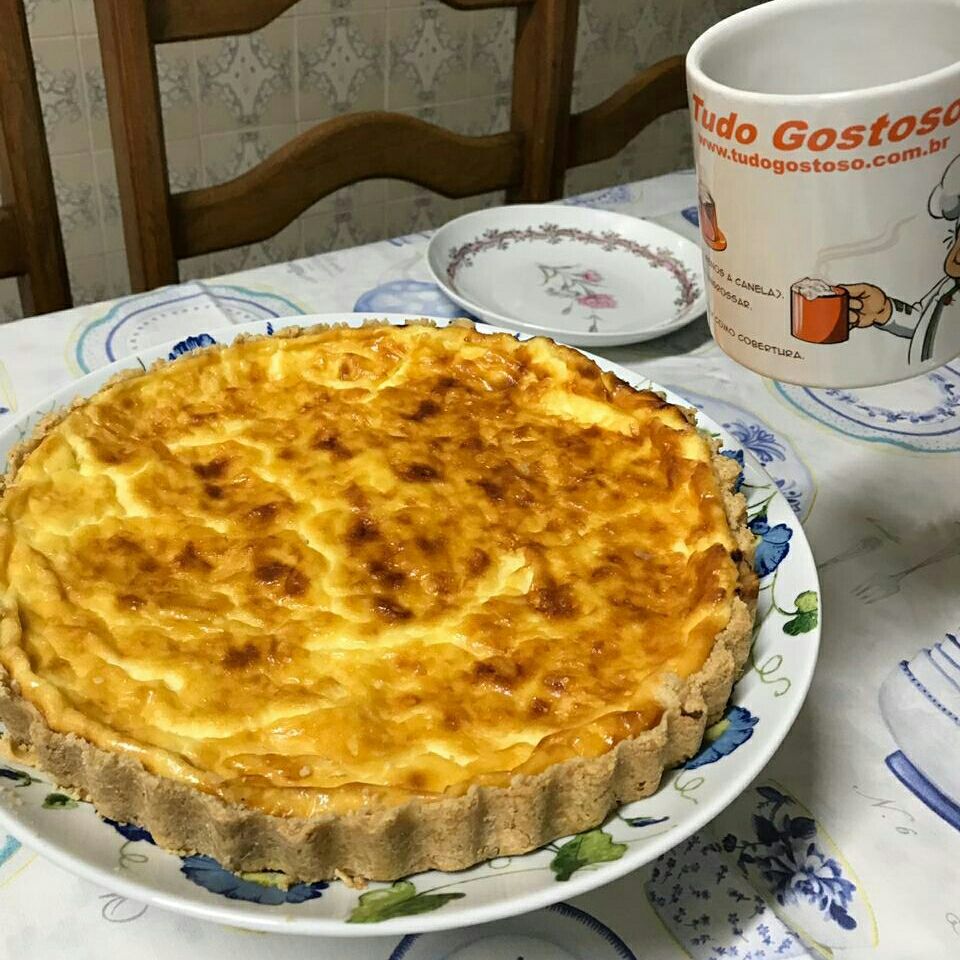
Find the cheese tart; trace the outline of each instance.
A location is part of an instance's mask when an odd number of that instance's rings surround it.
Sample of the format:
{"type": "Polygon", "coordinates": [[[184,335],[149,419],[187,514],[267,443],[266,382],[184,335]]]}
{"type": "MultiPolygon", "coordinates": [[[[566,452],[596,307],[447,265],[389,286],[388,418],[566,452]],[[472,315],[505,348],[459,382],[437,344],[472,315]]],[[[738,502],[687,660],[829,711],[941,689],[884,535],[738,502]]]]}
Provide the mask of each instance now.
{"type": "Polygon", "coordinates": [[[0,717],[14,746],[61,785],[91,800],[103,816],[144,826],[167,849],[208,854],[233,870],[277,869],[303,881],[339,876],[387,880],[430,868],[459,869],[491,857],[521,853],[601,822],[616,806],[656,791],[663,771],[697,751],[706,725],[719,718],[748,653],[756,591],[743,498],[734,492],[738,468],[698,431],[690,414],[652,392],[634,389],[575,351],[546,340],[419,324],[293,329],[191,352],[146,371],[124,372],[95,394],[48,418],[13,454],[0,501],[0,717]]]}

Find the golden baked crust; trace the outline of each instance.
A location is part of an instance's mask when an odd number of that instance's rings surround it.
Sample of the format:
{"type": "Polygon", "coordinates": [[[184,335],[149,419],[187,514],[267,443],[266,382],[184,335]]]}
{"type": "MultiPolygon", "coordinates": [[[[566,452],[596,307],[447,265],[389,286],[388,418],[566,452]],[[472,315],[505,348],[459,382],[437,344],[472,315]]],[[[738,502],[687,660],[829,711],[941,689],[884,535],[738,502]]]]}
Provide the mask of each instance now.
{"type": "Polygon", "coordinates": [[[468,327],[313,329],[199,352],[116,382],[53,421],[15,458],[0,510],[5,601],[0,636],[0,719],[60,782],[86,791],[106,816],[143,823],[164,846],[208,852],[233,869],[277,868],[311,880],[341,872],[383,880],[433,866],[452,870],[500,853],[516,853],[599,821],[614,804],[653,792],[663,768],[690,755],[725,702],[749,646],[753,588],[742,499],[729,492],[734,465],[714,454],[680,410],[603,374],[576,352],[543,341],[477,334],[468,327]]]}

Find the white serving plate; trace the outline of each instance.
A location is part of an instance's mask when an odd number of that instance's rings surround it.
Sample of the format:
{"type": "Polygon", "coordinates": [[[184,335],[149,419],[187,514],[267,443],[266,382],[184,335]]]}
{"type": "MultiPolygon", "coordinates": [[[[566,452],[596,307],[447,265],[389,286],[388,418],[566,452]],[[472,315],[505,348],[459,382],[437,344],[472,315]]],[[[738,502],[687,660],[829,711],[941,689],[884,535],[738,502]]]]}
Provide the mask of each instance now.
{"type": "MultiPolygon", "coordinates": [[[[816,567],[800,523],[775,484],[746,451],[744,488],[756,529],[764,536],[760,556],[771,571],[762,579],[757,631],[749,668],[735,688],[727,718],[710,731],[713,738],[685,767],[667,773],[657,794],[624,807],[587,839],[565,838],[527,855],[502,858],[456,873],[428,872],[393,885],[373,883],[363,892],[338,883],[298,884],[284,890],[264,874],[236,876],[203,857],[180,857],[157,848],[142,831],[103,822],[89,804],[70,801],[35,770],[0,761],[0,826],[57,864],[122,896],[220,923],[275,932],[337,936],[393,935],[457,929],[539,909],[599,887],[648,863],[704,826],[748,787],[786,736],[803,702],[814,671],[820,635],[818,617],[810,615],[820,596],[816,567]]],[[[0,432],[0,454],[6,455],[46,414],[96,390],[119,370],[139,367],[211,342],[230,342],[241,333],[267,333],[284,325],[339,322],[356,325],[373,318],[400,324],[412,318],[399,315],[330,314],[256,322],[208,332],[199,330],[183,341],[143,350],[82,377],[0,432]]],[[[724,449],[741,456],[744,447],[709,418],[698,412],[700,427],[721,437],[724,449]]],[[[592,359],[634,386],[660,388],[632,372],[600,358],[592,359]]],[[[664,391],[673,402],[685,402],[673,392],[664,391]]]]}
{"type": "Polygon", "coordinates": [[[701,255],[698,245],[669,229],[638,218],[599,209],[551,204],[506,206],[473,212],[450,221],[436,232],[428,245],[427,262],[434,279],[447,296],[473,315],[498,326],[548,336],[571,345],[600,347],[633,343],[663,336],[691,322],[706,311],[701,255]]]}

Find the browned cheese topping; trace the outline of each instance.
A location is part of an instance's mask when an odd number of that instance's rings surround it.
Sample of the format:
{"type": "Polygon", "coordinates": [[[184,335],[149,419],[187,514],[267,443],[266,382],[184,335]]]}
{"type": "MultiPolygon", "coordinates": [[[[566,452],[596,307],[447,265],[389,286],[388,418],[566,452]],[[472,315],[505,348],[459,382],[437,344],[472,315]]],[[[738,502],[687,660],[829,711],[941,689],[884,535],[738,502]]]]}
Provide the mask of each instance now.
{"type": "Polygon", "coordinates": [[[0,662],[53,728],[136,758],[151,771],[268,812],[298,817],[465,791],[472,783],[501,784],[569,757],[599,755],[660,721],[657,690],[666,672],[685,678],[700,669],[729,618],[737,583],[734,546],[707,443],[677,409],[650,392],[633,390],[577,353],[546,341],[417,326],[319,329],[298,336],[255,339],[191,355],[108,387],[62,419],[27,457],[0,502],[4,604],[0,662]]]}

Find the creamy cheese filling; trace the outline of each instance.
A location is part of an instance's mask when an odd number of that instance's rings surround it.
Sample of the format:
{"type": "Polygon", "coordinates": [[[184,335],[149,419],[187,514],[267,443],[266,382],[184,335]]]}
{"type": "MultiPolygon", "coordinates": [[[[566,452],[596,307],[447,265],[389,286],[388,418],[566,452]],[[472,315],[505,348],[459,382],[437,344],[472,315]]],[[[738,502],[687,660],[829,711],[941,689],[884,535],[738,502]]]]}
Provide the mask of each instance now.
{"type": "Polygon", "coordinates": [[[194,354],[113,385],[67,415],[27,457],[0,502],[3,608],[0,662],[55,730],[76,733],[102,748],[129,753],[154,772],[269,812],[296,816],[461,792],[476,783],[499,783],[570,757],[598,755],[660,721],[658,691],[667,673],[687,677],[701,668],[730,616],[737,579],[734,546],[707,444],[677,409],[600,371],[579,354],[546,341],[477,334],[468,328],[412,326],[329,330],[240,342],[228,348],[194,354]]]}

